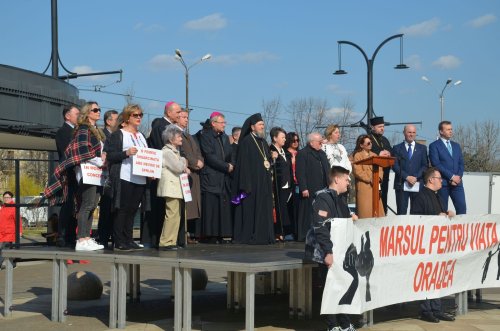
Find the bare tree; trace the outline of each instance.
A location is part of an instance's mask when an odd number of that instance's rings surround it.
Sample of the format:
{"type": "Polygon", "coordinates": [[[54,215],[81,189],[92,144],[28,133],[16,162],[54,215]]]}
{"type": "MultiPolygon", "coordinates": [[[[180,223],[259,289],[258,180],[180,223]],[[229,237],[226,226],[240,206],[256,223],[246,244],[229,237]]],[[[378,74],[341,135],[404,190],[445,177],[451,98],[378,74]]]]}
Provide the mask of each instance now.
{"type": "Polygon", "coordinates": [[[291,116],[291,126],[300,138],[302,145],[307,141],[307,135],[315,130],[317,131],[319,127],[324,127],[328,122],[328,113],[327,115],[328,106],[326,100],[312,97],[307,98],[299,98],[291,101],[288,106],[287,109],[291,116]]]}
{"type": "Polygon", "coordinates": [[[124,95],[125,100],[126,104],[131,104],[136,102],[134,102],[135,90],[133,82],[132,85],[131,85],[125,90],[124,95]]]}
{"type": "Polygon", "coordinates": [[[275,126],[276,121],[281,111],[281,101],[279,97],[276,97],[272,99],[267,101],[262,99],[262,115],[265,125],[265,136],[268,137],[269,132],[271,128],[275,126]]]}
{"type": "Polygon", "coordinates": [[[339,125],[342,128],[341,133],[342,131],[340,142],[346,148],[348,152],[354,150],[357,137],[361,134],[364,130],[358,127],[351,127],[358,119],[354,110],[354,104],[351,99],[347,97],[343,99],[341,103],[340,110],[336,111],[333,117],[332,123],[339,125]]]}
{"type": "Polygon", "coordinates": [[[476,172],[485,172],[500,171],[500,160],[497,156],[500,151],[500,143],[499,139],[500,129],[500,122],[491,120],[487,120],[483,122],[475,122],[465,126],[459,126],[455,128],[454,138],[462,147],[462,151],[464,158],[465,171],[476,172]]]}

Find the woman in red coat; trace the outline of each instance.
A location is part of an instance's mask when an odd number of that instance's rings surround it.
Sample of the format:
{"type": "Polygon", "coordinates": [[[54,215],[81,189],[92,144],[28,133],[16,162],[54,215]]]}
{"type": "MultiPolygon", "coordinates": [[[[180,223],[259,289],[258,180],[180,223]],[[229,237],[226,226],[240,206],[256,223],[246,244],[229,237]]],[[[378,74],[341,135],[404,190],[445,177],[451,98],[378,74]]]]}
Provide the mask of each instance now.
{"type": "MultiPolygon", "coordinates": [[[[7,190],[3,195],[3,206],[0,207],[0,252],[5,247],[7,243],[15,242],[15,208],[6,206],[10,204],[14,204],[13,193],[7,190]]],[[[0,257],[0,266],[3,261],[3,257],[0,257]]],[[[20,222],[20,233],[22,233],[22,225],[20,222]]]]}

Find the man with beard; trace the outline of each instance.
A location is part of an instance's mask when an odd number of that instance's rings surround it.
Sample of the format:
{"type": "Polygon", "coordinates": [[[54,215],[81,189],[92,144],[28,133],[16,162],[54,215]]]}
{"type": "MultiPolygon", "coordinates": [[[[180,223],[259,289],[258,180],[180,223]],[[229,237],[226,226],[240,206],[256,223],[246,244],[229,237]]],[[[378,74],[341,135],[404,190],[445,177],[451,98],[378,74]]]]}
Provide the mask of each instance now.
{"type": "MultiPolygon", "coordinates": [[[[383,117],[373,117],[370,121],[372,132],[368,135],[372,141],[372,151],[379,156],[390,157],[393,153],[391,145],[387,138],[383,136],[385,129],[385,123],[383,117]]],[[[388,192],[389,182],[390,167],[386,167],[383,171],[383,178],[381,184],[381,198],[385,214],[387,216],[387,196],[388,192]]]]}
{"type": "Polygon", "coordinates": [[[232,201],[235,205],[234,228],[234,242],[241,244],[271,244],[275,242],[273,224],[273,205],[271,164],[272,160],[268,145],[265,139],[265,125],[260,112],[247,118],[242,128],[239,145],[233,184],[233,197],[232,201]]]}
{"type": "MultiPolygon", "coordinates": [[[[165,214],[165,201],[162,197],[157,197],[157,191],[158,179],[150,181],[151,203],[151,211],[147,213],[142,226],[141,227],[141,242],[146,247],[157,247],[159,242],[159,238],[162,231],[162,226],[165,214]]],[[[177,123],[179,119],[179,115],[181,111],[181,107],[175,102],[171,101],[166,104],[164,110],[164,117],[154,119],[151,125],[151,131],[147,141],[148,147],[160,150],[163,148],[164,144],[162,138],[162,133],[168,125],[177,123]]]]}
{"type": "Polygon", "coordinates": [[[232,236],[232,224],[230,202],[230,174],[235,167],[231,163],[231,147],[228,136],[224,132],[226,123],[224,115],[218,112],[213,112],[210,117],[210,122],[211,128],[206,128],[200,136],[200,146],[205,162],[205,166],[201,172],[201,197],[202,203],[200,236],[210,243],[221,243],[225,240],[229,240],[232,236]]]}
{"type": "Polygon", "coordinates": [[[298,241],[304,241],[307,233],[311,225],[312,217],[312,204],[316,192],[325,188],[328,186],[328,179],[330,166],[326,155],[322,148],[322,135],[316,132],[314,132],[308,135],[308,144],[296,154],[296,176],[298,183],[300,194],[300,199],[298,216],[298,241]]]}

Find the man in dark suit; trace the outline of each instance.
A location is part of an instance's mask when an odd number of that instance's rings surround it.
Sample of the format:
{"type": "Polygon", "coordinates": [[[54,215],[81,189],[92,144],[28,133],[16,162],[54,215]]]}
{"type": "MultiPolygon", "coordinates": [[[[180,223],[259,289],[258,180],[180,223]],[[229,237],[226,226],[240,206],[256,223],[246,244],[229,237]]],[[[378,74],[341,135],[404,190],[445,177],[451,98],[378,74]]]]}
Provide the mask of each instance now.
{"type": "MultiPolygon", "coordinates": [[[[76,240],[76,224],[77,222],[73,215],[74,203],[72,197],[76,191],[78,184],[73,170],[67,172],[68,178],[68,198],[61,207],[60,212],[58,226],[58,233],[57,246],[61,247],[74,245],[76,240]]],[[[64,161],[65,157],[64,151],[72,140],[73,132],[74,128],[77,124],[78,116],[80,112],[76,106],[72,105],[64,107],[62,115],[65,122],[57,132],[55,137],[57,150],[60,162],[64,161]]]]}
{"type": "MultiPolygon", "coordinates": [[[[442,178],[438,169],[434,167],[431,167],[424,172],[423,178],[425,185],[415,197],[412,202],[410,210],[410,214],[415,215],[438,215],[452,217],[455,215],[452,211],[447,211],[437,191],[442,187],[442,178]]],[[[421,301],[420,305],[421,311],[421,318],[426,321],[434,323],[438,323],[440,320],[449,321],[455,321],[454,317],[442,312],[441,302],[439,298],[435,299],[428,299],[421,301]]]]}
{"type": "MultiPolygon", "coordinates": [[[[370,120],[371,130],[372,130],[369,136],[372,141],[372,151],[376,154],[380,156],[384,156],[388,157],[392,156],[392,148],[390,143],[387,138],[383,135],[385,131],[385,123],[383,117],[375,117],[370,120]]],[[[381,184],[381,197],[384,209],[385,214],[387,215],[387,200],[389,177],[390,171],[390,167],[385,167],[383,177],[381,184]]]]}
{"type": "Polygon", "coordinates": [[[328,186],[328,179],[330,166],[325,152],[321,149],[323,140],[321,134],[314,132],[308,135],[308,144],[296,154],[296,177],[298,182],[300,193],[299,215],[298,234],[297,241],[305,241],[306,235],[311,225],[312,219],[312,204],[316,192],[325,188],[328,186]]]}
{"type": "Polygon", "coordinates": [[[431,165],[439,170],[443,178],[442,188],[438,191],[444,204],[446,210],[448,206],[448,198],[451,197],[453,203],[457,214],[466,214],[466,205],[465,194],[462,180],[464,169],[464,160],[462,154],[461,148],[459,144],[450,140],[453,135],[452,125],[450,121],[442,121],[439,125],[439,130],[440,138],[429,145],[429,157],[431,165]]]}
{"type": "Polygon", "coordinates": [[[171,101],[166,104],[164,110],[164,116],[154,119],[151,125],[151,132],[148,138],[148,147],[161,150],[165,144],[163,142],[161,136],[167,125],[176,124],[180,116],[181,108],[176,102],[171,101]]]}
{"type": "Polygon", "coordinates": [[[109,110],[104,113],[103,119],[105,125],[103,131],[106,137],[107,140],[111,134],[116,128],[115,129],[117,122],[118,116],[118,112],[115,110],[109,110]]]}
{"type": "Polygon", "coordinates": [[[422,178],[424,171],[428,168],[427,146],[416,143],[415,139],[417,131],[415,126],[410,124],[405,126],[403,132],[405,138],[404,142],[398,144],[393,147],[393,155],[396,159],[393,168],[395,173],[394,186],[396,195],[397,211],[397,215],[406,215],[408,208],[408,199],[413,200],[417,192],[411,192],[416,189],[416,184],[420,189],[423,184],[422,178]]]}
{"type": "MultiPolygon", "coordinates": [[[[157,190],[158,180],[152,180],[150,185],[151,199],[151,211],[146,213],[146,216],[141,227],[141,241],[145,247],[157,247],[159,243],[159,238],[161,234],[163,222],[165,214],[165,200],[161,197],[157,197],[157,190]]],[[[176,124],[179,119],[181,108],[176,102],[170,101],[164,106],[164,116],[159,118],[154,119],[151,125],[151,131],[147,141],[149,149],[150,148],[161,150],[165,144],[163,143],[162,134],[166,127],[171,124],[176,124]]]]}
{"type": "MultiPolygon", "coordinates": [[[[112,226],[112,199],[108,195],[102,194],[99,203],[99,208],[98,233],[99,243],[103,245],[106,248],[108,248],[110,236],[111,236],[113,227],[112,226]]],[[[105,127],[104,125],[103,131],[105,135],[107,141],[113,131],[116,130],[116,126],[118,118],[118,112],[115,110],[109,110],[104,113],[103,119],[105,127]]],[[[104,147],[104,151],[106,151],[106,141],[104,147]]]]}

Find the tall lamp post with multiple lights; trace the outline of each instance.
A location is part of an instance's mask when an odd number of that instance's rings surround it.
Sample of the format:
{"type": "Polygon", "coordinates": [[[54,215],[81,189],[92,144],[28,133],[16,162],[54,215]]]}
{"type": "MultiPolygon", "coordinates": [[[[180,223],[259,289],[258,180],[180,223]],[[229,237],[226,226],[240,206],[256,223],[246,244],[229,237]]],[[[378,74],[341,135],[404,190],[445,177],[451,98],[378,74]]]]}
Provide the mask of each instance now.
{"type": "Polygon", "coordinates": [[[338,41],[339,69],[332,74],[337,75],[342,75],[348,73],[342,69],[341,60],[341,48],[342,44],[350,45],[354,47],[361,52],[366,62],[367,66],[367,117],[368,123],[374,117],[373,102],[373,66],[376,56],[381,48],[387,43],[392,40],[398,38],[400,39],[400,63],[393,68],[398,69],[408,69],[409,67],[403,63],[403,34],[398,34],[387,38],[377,47],[370,59],[365,52],[361,47],[354,43],[349,41],[338,41]]]}
{"type": "Polygon", "coordinates": [[[185,70],[185,99],[186,97],[185,103],[186,109],[189,113],[189,70],[196,65],[211,58],[211,54],[207,54],[194,63],[188,66],[185,61],[180,50],[176,48],[175,53],[175,57],[183,66],[185,70]]]}
{"type": "MultiPolygon", "coordinates": [[[[442,122],[444,117],[444,93],[447,88],[459,85],[463,82],[460,80],[457,81],[452,84],[453,80],[450,78],[446,81],[444,86],[439,94],[440,106],[440,122],[442,122]]],[[[432,85],[431,81],[425,76],[422,76],[421,79],[432,85]]]]}

